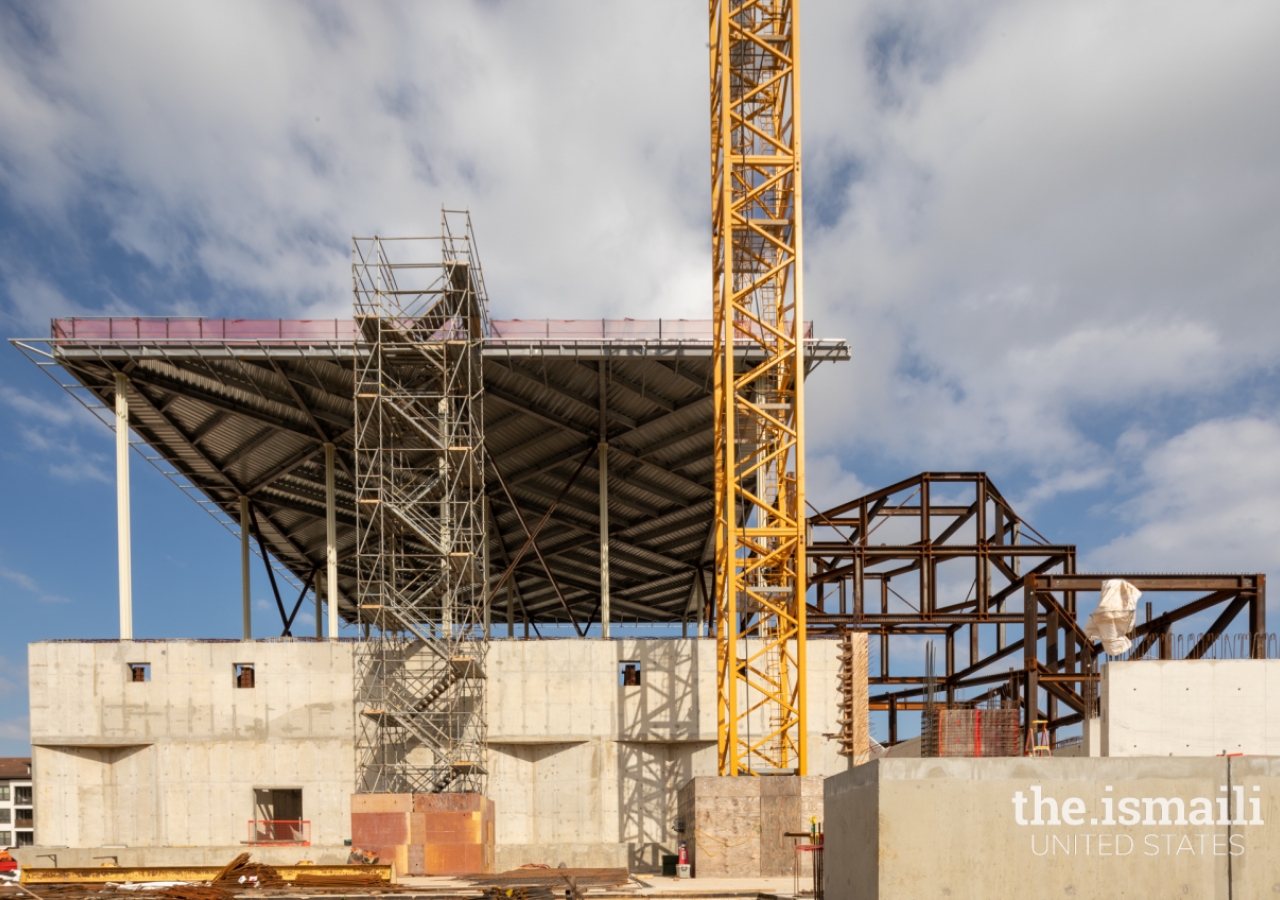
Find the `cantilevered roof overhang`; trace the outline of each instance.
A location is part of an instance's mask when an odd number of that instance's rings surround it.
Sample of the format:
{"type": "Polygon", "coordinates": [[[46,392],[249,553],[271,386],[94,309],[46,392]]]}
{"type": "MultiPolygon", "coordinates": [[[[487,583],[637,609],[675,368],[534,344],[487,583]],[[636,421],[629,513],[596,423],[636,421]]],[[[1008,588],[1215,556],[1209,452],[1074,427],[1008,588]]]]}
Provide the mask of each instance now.
{"type": "MultiPolygon", "coordinates": [[[[512,599],[517,621],[568,622],[557,588],[580,626],[599,616],[599,461],[601,408],[609,447],[610,593],[613,621],[679,622],[695,607],[699,576],[709,590],[714,460],[710,320],[495,320],[483,348],[491,571],[496,581],[539,520],[550,513],[536,540],[541,556],[525,553],[514,572],[512,599]]],[[[109,424],[114,424],[115,373],[128,375],[131,422],[144,454],[232,531],[238,531],[239,496],[250,497],[261,537],[274,557],[302,584],[325,559],[325,442],[335,443],[340,616],[355,622],[354,361],[367,351],[352,320],[282,320],[75,318],[54,320],[50,338],[13,342],[109,424]]],[[[806,339],[806,368],[850,358],[845,341],[806,339]]],[[[507,603],[505,587],[494,599],[494,624],[501,634],[507,603]]],[[[761,356],[756,344],[743,340],[736,351],[744,366],[761,356]]]]}

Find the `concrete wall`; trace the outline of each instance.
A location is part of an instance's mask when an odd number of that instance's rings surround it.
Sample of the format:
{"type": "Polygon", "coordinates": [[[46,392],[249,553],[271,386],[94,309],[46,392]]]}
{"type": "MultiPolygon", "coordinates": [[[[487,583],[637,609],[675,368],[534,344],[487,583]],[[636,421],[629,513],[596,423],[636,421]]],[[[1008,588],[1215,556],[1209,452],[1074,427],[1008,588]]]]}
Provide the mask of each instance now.
{"type": "Polygon", "coordinates": [[[29,667],[37,845],[71,847],[237,847],[247,839],[248,821],[254,818],[254,788],[302,788],[304,818],[311,820],[313,845],[340,846],[349,833],[349,800],[354,781],[352,645],[339,643],[271,642],[49,642],[29,645],[29,667]],[[234,687],[233,665],[254,663],[255,688],[234,687]],[[128,680],[128,663],[150,663],[151,681],[136,683],[128,680]]]}
{"type": "MultiPolygon", "coordinates": [[[[681,836],[674,831],[678,790],[693,777],[717,775],[715,645],[712,639],[564,641],[496,641],[491,644],[487,666],[489,685],[490,792],[497,805],[498,869],[533,863],[604,866],[626,865],[638,872],[659,870],[662,855],[675,855],[681,836]],[[624,687],[619,684],[619,669],[624,661],[640,662],[641,685],[624,687]]],[[[808,648],[810,774],[824,775],[849,768],[831,735],[838,731],[839,644],[834,641],[810,641],[808,648]]],[[[752,728],[764,729],[763,712],[752,728]]]]}
{"type": "Polygon", "coordinates": [[[1101,685],[1101,755],[1106,756],[1214,756],[1224,752],[1251,755],[1280,755],[1280,660],[1150,660],[1130,662],[1113,662],[1103,666],[1101,685]]]}
{"type": "MultiPolygon", "coordinates": [[[[350,836],[350,802],[354,779],[354,646],[348,642],[167,642],[39,643],[30,646],[30,680],[38,845],[69,847],[239,847],[253,813],[253,788],[303,788],[304,816],[312,821],[313,842],[341,855],[341,842],[350,836]],[[233,663],[255,663],[256,688],[234,688],[233,663]],[[128,682],[128,663],[151,663],[150,682],[128,682]]],[[[679,847],[675,821],[678,789],[693,777],[717,774],[715,643],[712,639],[493,641],[488,655],[489,795],[496,807],[496,868],[505,869],[528,863],[629,867],[650,872],[679,847]],[[621,687],[618,669],[624,661],[640,662],[641,685],[621,687]]],[[[849,767],[830,734],[838,732],[838,644],[835,640],[809,643],[810,773],[823,776],[849,767]]]]}
{"type": "Polygon", "coordinates": [[[883,759],[827,779],[824,786],[826,896],[858,900],[935,897],[957,900],[1020,900],[1055,897],[1264,897],[1280,889],[1280,758],[1273,757],[1084,759],[883,759]],[[1218,798],[1229,799],[1225,814],[1218,798]],[[1132,817],[1126,800],[1134,800],[1132,817]]]}

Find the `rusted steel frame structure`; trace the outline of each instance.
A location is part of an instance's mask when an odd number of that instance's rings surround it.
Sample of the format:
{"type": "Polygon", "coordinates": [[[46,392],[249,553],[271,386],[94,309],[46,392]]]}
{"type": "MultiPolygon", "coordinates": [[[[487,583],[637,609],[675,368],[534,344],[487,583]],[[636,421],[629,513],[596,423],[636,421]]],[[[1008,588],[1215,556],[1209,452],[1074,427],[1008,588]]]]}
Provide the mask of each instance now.
{"type": "Polygon", "coordinates": [[[900,690],[870,698],[869,709],[890,712],[890,743],[897,741],[896,711],[920,708],[925,678],[923,673],[895,674],[892,667],[894,637],[938,634],[945,638],[945,663],[936,683],[951,705],[963,680],[1016,653],[1021,642],[1008,642],[1006,628],[1024,623],[1020,607],[1022,573],[1075,570],[1075,546],[1049,543],[1023,520],[983,472],[926,472],[810,516],[808,554],[812,564],[809,630],[811,637],[861,629],[877,642],[878,672],[869,673],[870,684],[901,686],[900,690]],[[962,596],[948,602],[941,597],[941,577],[963,572],[962,596]],[[962,670],[957,645],[968,644],[967,665],[962,670]],[[935,502],[935,490],[946,496],[935,502]]]}
{"type": "Polygon", "coordinates": [[[1020,701],[1024,711],[1024,737],[1032,719],[1047,721],[1052,745],[1056,743],[1056,730],[1097,715],[1097,659],[1103,652],[1102,646],[1086,637],[1078,620],[1077,595],[1081,592],[1099,592],[1105,580],[1120,579],[1132,584],[1145,594],[1209,592],[1203,596],[1135,625],[1133,658],[1141,658],[1158,643],[1161,659],[1173,659],[1171,629],[1177,622],[1218,607],[1218,615],[1202,640],[1189,650],[1186,659],[1201,659],[1243,610],[1247,609],[1252,658],[1266,658],[1266,619],[1265,575],[1159,574],[1092,574],[1028,575],[1023,582],[1024,634],[1033,629],[1044,635],[1043,648],[1024,643],[1022,672],[1018,673],[1020,701]],[[1065,705],[1070,711],[1060,715],[1060,705],[1065,705]]]}
{"type": "Polygon", "coordinates": [[[804,352],[798,3],[794,0],[713,0],[709,3],[715,432],[715,582],[718,665],[718,750],[720,775],[806,774],[807,761],[803,407],[804,352]],[[762,359],[740,367],[733,347],[743,339],[758,346],[762,359]],[[749,716],[761,721],[752,734],[749,716]]]}
{"type": "Polygon", "coordinates": [[[487,299],[469,214],[444,212],[439,238],[354,238],[352,266],[356,323],[368,352],[358,355],[355,371],[355,477],[357,518],[358,624],[364,633],[356,652],[357,691],[356,784],[359,793],[484,792],[486,781],[485,661],[489,631],[488,570],[489,528],[485,498],[482,346],[487,328],[487,299]]]}
{"type": "Polygon", "coordinates": [[[811,637],[859,629],[878,639],[879,671],[870,674],[868,682],[895,688],[870,698],[869,709],[889,712],[889,743],[897,743],[897,712],[922,709],[925,701],[924,673],[895,674],[890,666],[893,637],[941,635],[945,643],[945,669],[936,682],[948,705],[959,705],[958,690],[985,689],[961,702],[968,706],[999,695],[1022,706],[1030,719],[1048,719],[1052,743],[1060,728],[1080,723],[1096,702],[1097,661],[1102,646],[1084,638],[1076,597],[1081,591],[1099,591],[1103,580],[1123,577],[1145,592],[1210,592],[1135,627],[1136,652],[1144,653],[1158,641],[1165,659],[1171,652],[1170,628],[1188,617],[1219,606],[1222,612],[1187,657],[1199,659],[1247,605],[1253,655],[1266,655],[1266,644],[1255,637],[1265,632],[1265,577],[1258,575],[1083,575],[1075,572],[1075,546],[1051,544],[1022,519],[984,473],[928,472],[810,516],[808,554],[814,568],[808,620],[811,637]],[[965,566],[968,593],[957,602],[940,599],[940,566],[950,563],[943,574],[965,566]],[[957,641],[967,627],[967,666],[958,661],[957,641]],[[895,590],[894,579],[909,580],[912,589],[895,590]],[[1035,643],[1023,643],[1022,634],[1034,631],[1035,643]],[[934,502],[935,491],[948,494],[942,502],[934,502]],[[1011,641],[1005,634],[1009,625],[1016,630],[1011,641]],[[869,597],[868,585],[880,588],[869,597]],[[957,499],[957,487],[968,493],[957,499]]]}

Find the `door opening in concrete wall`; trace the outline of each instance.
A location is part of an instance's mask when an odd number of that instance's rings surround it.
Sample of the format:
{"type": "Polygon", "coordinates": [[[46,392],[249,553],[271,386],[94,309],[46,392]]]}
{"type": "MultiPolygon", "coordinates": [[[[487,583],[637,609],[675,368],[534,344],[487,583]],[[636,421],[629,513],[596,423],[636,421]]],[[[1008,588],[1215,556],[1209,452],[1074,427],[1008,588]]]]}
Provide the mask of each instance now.
{"type": "Polygon", "coordinates": [[[151,680],[151,668],[150,663],[128,663],[129,682],[147,682],[151,680]]]}
{"type": "Polygon", "coordinates": [[[259,788],[254,790],[255,798],[255,814],[258,818],[268,820],[301,820],[303,816],[303,793],[301,788],[259,788]]]}
{"type": "Polygon", "coordinates": [[[240,688],[255,688],[255,676],[253,664],[235,663],[234,668],[235,687],[240,688]]]}
{"type": "Polygon", "coordinates": [[[634,660],[620,662],[619,671],[619,682],[620,686],[637,686],[641,685],[641,665],[639,661],[634,660]]]}

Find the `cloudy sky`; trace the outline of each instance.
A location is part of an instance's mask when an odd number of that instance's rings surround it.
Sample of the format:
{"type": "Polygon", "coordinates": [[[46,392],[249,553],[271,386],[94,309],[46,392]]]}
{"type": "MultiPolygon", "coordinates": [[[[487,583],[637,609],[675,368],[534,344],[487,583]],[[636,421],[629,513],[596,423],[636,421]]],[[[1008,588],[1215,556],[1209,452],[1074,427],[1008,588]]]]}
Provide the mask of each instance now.
{"type": "MultiPolygon", "coordinates": [[[[803,2],[807,308],[821,334],[849,340],[853,361],[823,368],[810,384],[810,495],[833,502],[925,469],[985,469],[1046,536],[1080,545],[1083,569],[1110,570],[1280,570],[1280,393],[1274,381],[1280,325],[1280,5],[1273,2],[803,2]]],[[[706,4],[542,3],[0,3],[0,323],[6,336],[44,335],[54,314],[347,316],[350,235],[434,232],[442,203],[473,211],[495,317],[708,317],[710,304],[706,4]]],[[[9,625],[0,637],[0,753],[25,747],[25,642],[48,637],[111,636],[116,626],[111,435],[10,347],[0,357],[0,595],[9,625]]],[[[231,636],[238,631],[237,544],[156,473],[135,467],[136,629],[140,636],[231,636]]]]}

